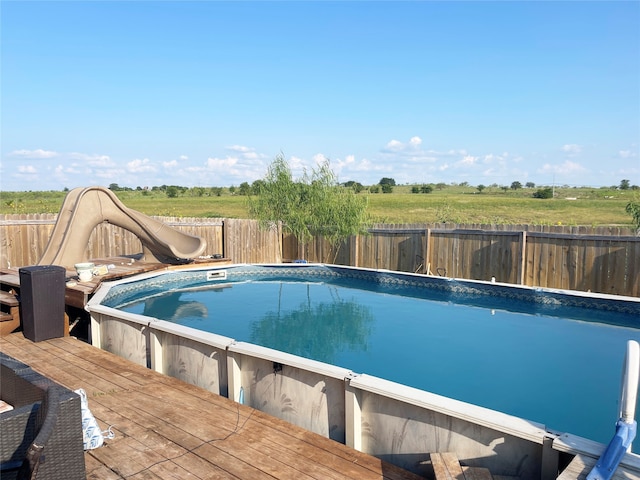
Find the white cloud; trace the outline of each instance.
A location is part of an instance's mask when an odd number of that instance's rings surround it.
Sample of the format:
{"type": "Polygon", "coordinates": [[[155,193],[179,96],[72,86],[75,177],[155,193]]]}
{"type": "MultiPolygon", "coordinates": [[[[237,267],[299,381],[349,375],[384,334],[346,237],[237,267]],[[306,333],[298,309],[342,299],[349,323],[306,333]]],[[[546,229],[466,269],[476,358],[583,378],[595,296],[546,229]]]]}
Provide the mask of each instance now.
{"type": "Polygon", "coordinates": [[[330,166],[332,170],[337,176],[339,182],[343,182],[351,180],[363,183],[373,183],[379,180],[366,174],[374,174],[378,175],[381,171],[386,172],[389,168],[378,163],[374,163],[365,158],[357,160],[355,155],[348,155],[343,158],[345,159],[337,158],[331,161],[330,166]]]}
{"type": "Polygon", "coordinates": [[[583,148],[579,145],[575,144],[566,144],[561,147],[561,150],[567,154],[567,156],[575,156],[581,153],[583,148]]]}
{"type": "MultiPolygon", "coordinates": [[[[591,175],[608,185],[616,183],[605,178],[604,172],[598,172],[585,156],[588,151],[580,144],[561,144],[545,152],[531,152],[525,157],[496,148],[497,153],[478,152],[476,148],[442,147],[432,148],[419,136],[407,136],[406,140],[392,139],[381,144],[377,153],[362,156],[357,152],[342,155],[332,152],[333,158],[320,153],[289,156],[287,160],[294,179],[300,179],[305,171],[309,173],[329,157],[331,168],[340,182],[352,180],[368,185],[376,183],[381,177],[393,177],[399,184],[408,183],[468,182],[486,184],[533,180],[539,182],[543,174],[548,182],[553,174],[557,180],[564,178],[574,183],[599,183],[585,180],[591,175]]],[[[230,186],[263,178],[273,157],[248,146],[232,144],[209,156],[175,154],[163,161],[155,161],[143,156],[130,161],[117,159],[104,154],[18,149],[6,155],[3,166],[4,188],[30,188],[33,180],[47,188],[117,182],[122,185],[134,186],[140,182],[150,185],[166,184],[230,186]],[[54,161],[28,160],[59,157],[54,161]],[[15,175],[9,175],[8,161],[15,175]]],[[[605,174],[621,178],[637,178],[640,165],[637,146],[623,144],[623,148],[610,150],[610,159],[615,162],[617,171],[613,169],[605,174]]]]}
{"type": "Polygon", "coordinates": [[[382,150],[382,153],[400,155],[408,155],[425,154],[421,149],[422,140],[419,136],[415,136],[411,137],[408,143],[404,143],[394,139],[388,142],[382,150]]]}
{"type": "MultiPolygon", "coordinates": [[[[173,162],[166,162],[162,164],[166,168],[174,168],[173,176],[184,178],[189,177],[189,186],[194,184],[201,185],[209,184],[220,186],[226,186],[237,185],[243,182],[251,182],[264,176],[266,167],[262,161],[253,158],[256,154],[251,149],[235,146],[233,150],[240,150],[245,153],[228,155],[225,157],[208,157],[203,164],[196,166],[182,167],[178,164],[173,164],[173,162]]],[[[263,155],[257,155],[259,157],[263,157],[263,155]]]]}
{"type": "Polygon", "coordinates": [[[255,152],[248,152],[242,156],[245,157],[243,158],[250,160],[255,160],[263,158],[265,158],[264,156],[259,154],[255,152]]]}
{"type": "Polygon", "coordinates": [[[115,166],[115,164],[108,155],[88,154],[74,152],[70,154],[70,158],[82,161],[91,166],[96,167],[111,167],[115,166]]]}
{"type": "Polygon", "coordinates": [[[433,150],[424,150],[422,147],[422,138],[415,136],[410,139],[408,143],[403,143],[394,139],[387,143],[381,150],[385,165],[384,169],[391,172],[391,161],[394,165],[394,169],[406,171],[407,181],[414,181],[412,177],[415,169],[431,169],[431,164],[436,164],[441,157],[450,155],[453,156],[466,155],[466,151],[462,150],[452,150],[448,152],[440,152],[433,150]]]}
{"type": "Polygon", "coordinates": [[[441,152],[434,150],[430,150],[429,153],[435,156],[441,157],[439,156],[453,157],[462,155],[466,155],[468,154],[467,150],[463,149],[455,150],[456,149],[451,149],[445,152],[441,152]]]}
{"type": "Polygon", "coordinates": [[[98,178],[109,181],[114,180],[119,180],[125,177],[125,172],[121,169],[115,168],[113,169],[108,169],[96,172],[94,175],[98,178]]]}
{"type": "Polygon", "coordinates": [[[295,178],[301,176],[306,168],[305,162],[302,158],[295,156],[289,157],[288,163],[294,177],[295,178]]]}
{"type": "Polygon", "coordinates": [[[188,162],[189,157],[186,155],[180,155],[177,159],[173,159],[168,161],[161,162],[162,168],[166,170],[171,170],[171,174],[179,175],[185,171],[179,169],[184,167],[183,164],[188,162]]]}
{"type": "Polygon", "coordinates": [[[365,158],[364,158],[358,163],[358,167],[353,170],[358,171],[378,171],[383,170],[383,167],[376,165],[372,162],[369,160],[365,158]]]}
{"type": "Polygon", "coordinates": [[[470,155],[466,155],[465,157],[456,164],[459,166],[466,167],[470,167],[475,165],[479,157],[475,157],[470,155]]]}
{"type": "Polygon", "coordinates": [[[327,161],[327,157],[325,155],[318,153],[313,156],[313,161],[315,165],[320,165],[326,161],[327,161]]]}
{"type": "Polygon", "coordinates": [[[236,151],[234,152],[243,153],[252,152],[256,149],[254,149],[250,147],[238,145],[233,145],[225,147],[227,150],[236,151]]]}
{"type": "Polygon", "coordinates": [[[38,173],[36,168],[31,165],[21,165],[16,169],[18,169],[18,173],[23,174],[36,174],[38,173]]]}
{"type": "Polygon", "coordinates": [[[134,173],[147,173],[156,171],[156,166],[152,165],[148,157],[143,159],[135,159],[127,163],[126,166],[127,171],[134,173]]]}
{"type": "Polygon", "coordinates": [[[85,167],[85,165],[79,164],[74,163],[66,166],[60,163],[54,170],[57,174],[61,174],[65,173],[70,174],[79,174],[83,173],[86,174],[90,174],[91,170],[85,167]]]}
{"type": "Polygon", "coordinates": [[[484,155],[483,160],[483,164],[492,165],[496,165],[502,167],[506,167],[508,162],[508,158],[509,154],[504,152],[502,155],[494,154],[488,154],[484,155]]]}
{"type": "Polygon", "coordinates": [[[206,162],[207,168],[212,169],[230,169],[235,166],[238,162],[238,157],[215,158],[209,157],[206,162]]]}
{"type": "Polygon", "coordinates": [[[251,160],[256,160],[261,158],[265,158],[265,156],[256,152],[254,148],[245,146],[237,145],[233,145],[231,146],[225,147],[226,149],[239,154],[239,157],[244,159],[251,160]]]}
{"type": "Polygon", "coordinates": [[[547,174],[549,173],[564,174],[562,175],[585,172],[588,171],[578,163],[567,160],[561,164],[553,165],[548,163],[543,165],[538,171],[538,173],[543,173],[547,174]]]}
{"type": "Polygon", "coordinates": [[[21,149],[12,151],[9,155],[15,157],[37,159],[42,159],[53,158],[59,156],[57,152],[40,149],[33,150],[21,149]]]}
{"type": "Polygon", "coordinates": [[[633,151],[629,150],[622,150],[617,153],[618,158],[623,159],[630,159],[635,158],[637,157],[637,153],[633,151]]]}
{"type": "Polygon", "coordinates": [[[400,142],[396,140],[390,140],[386,145],[384,150],[383,151],[387,150],[393,152],[398,151],[403,149],[404,145],[400,142]]]}
{"type": "Polygon", "coordinates": [[[347,155],[343,161],[338,160],[338,163],[342,165],[343,166],[355,165],[355,155],[347,155]]]}

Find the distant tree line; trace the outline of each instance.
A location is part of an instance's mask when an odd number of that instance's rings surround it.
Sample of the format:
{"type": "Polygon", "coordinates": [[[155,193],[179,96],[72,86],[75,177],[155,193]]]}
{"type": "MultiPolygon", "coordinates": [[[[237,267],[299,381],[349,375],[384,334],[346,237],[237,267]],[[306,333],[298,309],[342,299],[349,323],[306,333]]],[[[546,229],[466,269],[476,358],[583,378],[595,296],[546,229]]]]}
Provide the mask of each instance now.
{"type": "MultiPolygon", "coordinates": [[[[134,188],[120,186],[116,183],[111,183],[108,188],[113,191],[139,191],[143,194],[149,194],[154,191],[164,193],[170,198],[187,195],[197,197],[204,197],[221,196],[226,190],[230,195],[252,196],[258,195],[266,182],[262,178],[251,183],[243,181],[239,186],[221,187],[188,187],[176,185],[165,185],[149,187],[139,187],[134,188]]],[[[386,193],[392,193],[397,185],[395,179],[383,176],[377,184],[367,187],[359,182],[351,180],[340,185],[351,189],[357,194],[366,191],[371,194],[386,193]]],[[[510,190],[535,189],[537,185],[533,182],[527,182],[523,185],[520,181],[514,181],[508,186],[494,183],[488,186],[480,184],[475,187],[478,193],[482,193],[489,188],[496,189],[506,192],[510,190]]],[[[428,194],[436,190],[443,190],[449,186],[443,183],[428,184],[427,183],[410,185],[412,194],[428,194]]],[[[530,195],[534,198],[547,199],[554,197],[554,188],[546,185],[537,189],[530,195]]],[[[632,185],[629,179],[622,179],[619,185],[615,185],[605,188],[609,189],[625,191],[629,190],[636,191],[640,190],[639,185],[632,185]]],[[[468,182],[452,184],[463,187],[471,187],[468,182]]],[[[562,185],[561,188],[571,188],[567,185],[562,185]]]]}

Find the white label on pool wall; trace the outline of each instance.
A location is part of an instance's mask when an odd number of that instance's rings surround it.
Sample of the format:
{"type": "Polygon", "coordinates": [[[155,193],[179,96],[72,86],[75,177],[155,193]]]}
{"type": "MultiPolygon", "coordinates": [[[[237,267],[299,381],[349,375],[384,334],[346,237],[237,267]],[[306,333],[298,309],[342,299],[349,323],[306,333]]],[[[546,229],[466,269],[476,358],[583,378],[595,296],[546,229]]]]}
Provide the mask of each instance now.
{"type": "Polygon", "coordinates": [[[224,271],[215,270],[217,271],[208,271],[206,277],[207,281],[218,280],[226,280],[227,278],[227,272],[223,270],[224,271]]]}
{"type": "MultiPolygon", "coordinates": [[[[545,424],[551,429],[573,433],[607,444],[617,417],[620,374],[627,340],[640,340],[640,331],[634,328],[591,322],[592,310],[571,308],[565,317],[526,313],[532,306],[520,300],[484,297],[479,302],[445,293],[422,295],[418,288],[405,289],[349,279],[327,280],[322,282],[271,278],[262,282],[257,278],[233,282],[233,274],[227,288],[190,288],[158,294],[129,303],[121,310],[157,318],[346,368],[479,405],[545,424]]],[[[627,316],[620,314],[621,324],[629,324],[627,316]]],[[[617,315],[611,314],[607,320],[614,321],[617,315]]]]}

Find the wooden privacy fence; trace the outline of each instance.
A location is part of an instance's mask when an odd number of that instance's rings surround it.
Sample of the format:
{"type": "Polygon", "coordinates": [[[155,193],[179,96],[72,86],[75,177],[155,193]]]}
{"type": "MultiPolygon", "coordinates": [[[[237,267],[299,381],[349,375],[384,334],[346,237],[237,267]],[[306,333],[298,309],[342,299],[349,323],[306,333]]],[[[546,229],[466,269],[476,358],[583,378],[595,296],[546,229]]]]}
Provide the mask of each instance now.
{"type": "MultiPolygon", "coordinates": [[[[379,269],[431,274],[458,278],[504,282],[516,284],[634,296],[640,296],[640,239],[630,228],[509,225],[457,225],[453,224],[379,225],[372,227],[367,235],[354,236],[342,243],[336,254],[325,239],[319,237],[302,246],[279,225],[264,230],[255,220],[156,217],[174,228],[205,238],[208,246],[203,255],[221,254],[236,263],[279,263],[298,259],[379,269]]],[[[0,215],[0,267],[36,265],[45,248],[57,217],[51,214],[37,215],[0,215]]],[[[94,230],[86,250],[88,259],[139,253],[143,248],[135,235],[114,225],[103,223],[94,230]]]]}
{"type": "Polygon", "coordinates": [[[305,258],[310,261],[328,262],[362,267],[431,274],[457,278],[502,282],[532,286],[587,291],[619,295],[640,296],[640,239],[630,228],[608,227],[578,227],[511,225],[489,225],[422,224],[418,225],[377,225],[369,230],[369,234],[352,237],[341,245],[335,262],[330,262],[335,254],[321,237],[302,247],[298,246],[294,240],[284,235],[283,259],[305,258]]]}

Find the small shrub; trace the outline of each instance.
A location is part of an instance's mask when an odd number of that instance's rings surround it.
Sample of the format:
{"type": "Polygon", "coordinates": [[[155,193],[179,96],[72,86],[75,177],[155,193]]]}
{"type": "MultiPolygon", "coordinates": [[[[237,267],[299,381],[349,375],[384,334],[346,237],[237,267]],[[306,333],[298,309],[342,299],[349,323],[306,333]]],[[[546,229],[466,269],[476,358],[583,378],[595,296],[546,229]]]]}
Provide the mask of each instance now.
{"type": "Polygon", "coordinates": [[[465,223],[462,217],[459,213],[451,204],[445,202],[437,207],[435,213],[437,222],[442,223],[465,223]]]}
{"type": "Polygon", "coordinates": [[[548,199],[553,197],[553,189],[551,188],[542,188],[544,189],[539,189],[535,192],[532,194],[533,198],[548,199]]]}

